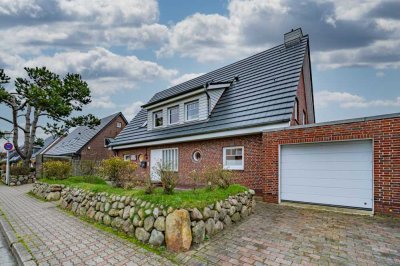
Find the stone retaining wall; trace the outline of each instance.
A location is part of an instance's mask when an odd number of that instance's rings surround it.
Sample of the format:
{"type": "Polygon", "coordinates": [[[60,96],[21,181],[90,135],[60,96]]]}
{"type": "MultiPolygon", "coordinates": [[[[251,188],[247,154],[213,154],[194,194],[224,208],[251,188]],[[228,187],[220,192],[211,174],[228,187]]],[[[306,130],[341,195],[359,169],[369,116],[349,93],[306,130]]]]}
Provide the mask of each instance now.
{"type": "MultiPolygon", "coordinates": [[[[35,173],[34,172],[28,175],[20,175],[18,176],[10,175],[10,186],[17,186],[25,184],[29,184],[34,183],[36,179],[35,177],[35,173]]],[[[1,181],[5,184],[6,184],[6,176],[4,172],[1,177],[1,181]]]]}
{"type": "Polygon", "coordinates": [[[253,212],[255,206],[254,191],[250,190],[230,197],[226,200],[218,201],[200,210],[196,208],[192,209],[177,209],[167,206],[158,205],[139,199],[123,196],[110,195],[106,193],[98,193],[88,192],[81,189],[72,188],[61,185],[51,185],[39,182],[34,184],[33,193],[48,200],[59,201],[62,208],[69,210],[80,216],[85,216],[95,221],[114,228],[136,238],[141,241],[156,246],[166,245],[168,249],[175,251],[184,251],[190,249],[191,245],[203,242],[206,236],[210,237],[246,217],[253,212]]]}

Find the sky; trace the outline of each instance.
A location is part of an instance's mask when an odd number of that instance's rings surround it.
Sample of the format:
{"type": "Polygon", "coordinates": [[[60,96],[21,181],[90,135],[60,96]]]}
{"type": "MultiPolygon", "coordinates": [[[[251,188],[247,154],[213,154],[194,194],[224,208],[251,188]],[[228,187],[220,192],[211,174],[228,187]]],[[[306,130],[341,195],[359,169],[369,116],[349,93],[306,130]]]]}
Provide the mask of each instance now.
{"type": "MultiPolygon", "coordinates": [[[[400,1],[340,0],[328,1],[274,0],[117,0],[0,0],[0,65],[10,77],[24,76],[24,66],[44,66],[61,75],[71,72],[80,74],[89,84],[92,91],[92,103],[84,109],[84,113],[92,113],[101,118],[121,110],[129,120],[140,110],[140,106],[149,100],[154,93],[202,74],[283,43],[283,34],[294,28],[302,27],[304,33],[310,35],[310,44],[316,119],[319,122],[400,112],[400,1]]],[[[9,116],[9,109],[0,106],[1,115],[9,116]]],[[[0,129],[10,129],[8,124],[0,122],[0,129]]]]}

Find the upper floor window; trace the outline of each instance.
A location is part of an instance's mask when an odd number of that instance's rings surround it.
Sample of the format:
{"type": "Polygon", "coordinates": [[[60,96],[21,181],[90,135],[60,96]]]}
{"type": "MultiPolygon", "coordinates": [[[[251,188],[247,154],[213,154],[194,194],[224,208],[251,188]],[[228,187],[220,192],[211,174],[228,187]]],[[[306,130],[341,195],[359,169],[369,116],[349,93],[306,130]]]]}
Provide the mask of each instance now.
{"type": "Polygon", "coordinates": [[[162,110],[160,111],[158,111],[153,113],[154,127],[159,127],[163,126],[163,114],[162,110]]]}
{"type": "Polygon", "coordinates": [[[186,120],[186,121],[197,120],[199,117],[199,102],[197,99],[196,101],[190,102],[185,104],[186,120]]]}
{"type": "Polygon", "coordinates": [[[117,128],[121,128],[122,127],[122,123],[121,122],[117,122],[117,128]]]}
{"type": "Polygon", "coordinates": [[[168,109],[168,114],[169,124],[174,124],[179,123],[179,106],[175,106],[168,109]]]}

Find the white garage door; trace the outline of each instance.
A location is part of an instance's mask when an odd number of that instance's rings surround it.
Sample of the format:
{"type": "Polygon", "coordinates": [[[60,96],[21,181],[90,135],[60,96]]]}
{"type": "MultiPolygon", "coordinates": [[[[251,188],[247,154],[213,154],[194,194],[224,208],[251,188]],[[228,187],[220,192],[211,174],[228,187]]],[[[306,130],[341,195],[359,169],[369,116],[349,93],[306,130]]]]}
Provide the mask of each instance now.
{"type": "Polygon", "coordinates": [[[372,209],[373,199],[372,168],[373,164],[372,141],[345,141],[343,142],[335,142],[311,144],[303,144],[283,145],[281,148],[281,181],[280,186],[281,200],[343,206],[372,209]]]}

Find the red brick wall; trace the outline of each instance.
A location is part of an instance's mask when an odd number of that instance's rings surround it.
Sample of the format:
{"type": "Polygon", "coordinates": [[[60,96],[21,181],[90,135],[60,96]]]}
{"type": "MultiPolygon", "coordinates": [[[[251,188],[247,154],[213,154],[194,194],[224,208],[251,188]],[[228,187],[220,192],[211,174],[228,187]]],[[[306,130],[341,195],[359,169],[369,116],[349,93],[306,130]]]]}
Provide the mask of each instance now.
{"type": "MultiPolygon", "coordinates": [[[[156,146],[145,148],[128,149],[124,150],[118,150],[118,156],[122,156],[126,154],[132,154],[136,155],[143,154],[147,155],[148,165],[145,171],[150,171],[150,149],[171,148],[178,148],[179,158],[179,166],[180,184],[191,185],[192,183],[188,176],[189,172],[195,169],[200,169],[205,166],[215,166],[219,164],[222,165],[223,159],[223,147],[238,146],[244,146],[244,170],[240,171],[234,171],[237,175],[237,182],[254,189],[258,189],[262,187],[262,183],[263,181],[260,170],[263,163],[263,157],[261,156],[262,148],[262,137],[260,133],[256,135],[208,140],[181,143],[177,144],[156,146]],[[201,151],[202,158],[200,162],[194,162],[192,159],[192,153],[197,150],[201,151]]],[[[138,170],[143,172],[143,169],[138,170]]]]}
{"type": "Polygon", "coordinates": [[[114,153],[107,148],[104,147],[104,138],[113,138],[117,136],[126,125],[125,121],[122,116],[118,116],[105,128],[95,137],[82,148],[81,153],[81,160],[100,160],[112,156],[114,153]],[[119,121],[122,125],[122,128],[117,128],[117,124],[119,121]],[[90,147],[90,149],[87,148],[90,147]]]}
{"type": "Polygon", "coordinates": [[[361,122],[357,122],[340,124],[315,126],[307,128],[294,128],[285,130],[263,133],[263,152],[265,160],[265,166],[262,170],[265,181],[263,188],[264,200],[271,202],[278,202],[279,152],[279,144],[302,143],[364,139],[372,139],[374,151],[374,208],[376,213],[382,213],[400,215],[400,117],[379,119],[361,122]]]}
{"type": "Polygon", "coordinates": [[[296,95],[298,102],[298,108],[299,116],[298,114],[299,120],[296,120],[295,116],[295,112],[293,111],[291,120],[290,124],[293,125],[298,125],[302,124],[303,111],[305,112],[306,116],[306,124],[307,124],[309,120],[307,116],[308,112],[307,113],[307,108],[306,97],[304,79],[303,72],[301,72],[297,91],[296,95]]]}

